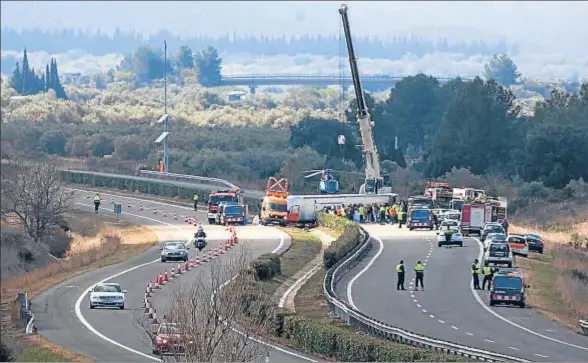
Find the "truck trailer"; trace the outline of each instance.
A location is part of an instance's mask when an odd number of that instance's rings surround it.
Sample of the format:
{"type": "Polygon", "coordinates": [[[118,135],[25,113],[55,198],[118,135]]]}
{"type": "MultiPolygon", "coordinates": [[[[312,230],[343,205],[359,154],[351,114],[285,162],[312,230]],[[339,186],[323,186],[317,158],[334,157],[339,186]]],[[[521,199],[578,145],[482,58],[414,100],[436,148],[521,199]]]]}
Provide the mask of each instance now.
{"type": "Polygon", "coordinates": [[[289,224],[308,224],[316,222],[316,214],[328,207],[339,207],[343,205],[370,205],[375,203],[381,205],[386,203],[393,204],[396,200],[398,194],[392,193],[384,194],[349,194],[315,195],[290,195],[287,199],[288,211],[286,219],[289,224]]]}

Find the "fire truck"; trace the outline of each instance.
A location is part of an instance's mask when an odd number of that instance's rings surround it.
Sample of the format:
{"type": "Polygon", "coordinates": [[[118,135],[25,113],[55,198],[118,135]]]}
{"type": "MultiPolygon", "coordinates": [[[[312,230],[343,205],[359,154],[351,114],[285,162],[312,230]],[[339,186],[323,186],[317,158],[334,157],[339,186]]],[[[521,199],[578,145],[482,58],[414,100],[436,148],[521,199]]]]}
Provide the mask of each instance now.
{"type": "Polygon", "coordinates": [[[462,212],[461,229],[463,234],[466,235],[474,234],[481,235],[482,230],[485,223],[494,222],[499,222],[503,220],[507,217],[507,202],[506,198],[500,197],[497,198],[484,196],[471,202],[465,202],[462,207],[462,212]]]}
{"type": "Polygon", "coordinates": [[[226,202],[242,204],[242,197],[240,191],[234,189],[232,190],[219,190],[215,192],[210,193],[207,204],[207,218],[209,224],[215,224],[219,210],[219,203],[226,202]]]}
{"type": "Polygon", "coordinates": [[[436,182],[427,182],[425,189],[425,195],[431,198],[437,208],[442,208],[446,209],[450,208],[453,197],[453,189],[450,184],[446,183],[436,182]]]}

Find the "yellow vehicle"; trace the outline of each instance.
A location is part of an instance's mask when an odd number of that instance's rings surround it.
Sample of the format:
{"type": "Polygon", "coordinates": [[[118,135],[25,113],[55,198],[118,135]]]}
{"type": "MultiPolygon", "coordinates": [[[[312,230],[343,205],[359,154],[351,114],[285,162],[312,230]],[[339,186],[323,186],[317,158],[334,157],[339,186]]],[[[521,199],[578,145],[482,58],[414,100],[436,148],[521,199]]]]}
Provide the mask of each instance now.
{"type": "Polygon", "coordinates": [[[286,226],[288,187],[288,180],[283,178],[278,181],[275,177],[271,177],[267,180],[265,193],[267,193],[262,200],[260,216],[260,223],[263,225],[274,224],[278,224],[282,226],[286,226]]]}

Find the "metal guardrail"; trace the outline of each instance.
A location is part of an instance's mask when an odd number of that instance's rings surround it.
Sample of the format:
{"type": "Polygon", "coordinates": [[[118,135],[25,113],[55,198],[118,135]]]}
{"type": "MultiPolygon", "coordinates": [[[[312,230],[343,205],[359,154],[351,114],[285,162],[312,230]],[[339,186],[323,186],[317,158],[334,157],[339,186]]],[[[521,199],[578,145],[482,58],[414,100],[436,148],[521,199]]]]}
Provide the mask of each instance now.
{"type": "Polygon", "coordinates": [[[200,183],[207,183],[219,185],[219,184],[232,189],[242,189],[234,184],[222,179],[181,174],[169,173],[165,173],[154,171],[145,170],[141,170],[137,173],[141,176],[151,177],[159,179],[170,180],[174,180],[190,182],[196,181],[200,183]]]}
{"type": "Polygon", "coordinates": [[[579,324],[584,335],[588,336],[588,320],[579,320],[579,324]]]}
{"type": "Polygon", "coordinates": [[[483,361],[501,362],[505,361],[530,362],[524,359],[474,348],[421,335],[395,327],[374,319],[355,309],[346,302],[339,298],[335,292],[335,285],[342,277],[344,270],[348,270],[358,263],[371,247],[370,236],[364,229],[360,227],[363,237],[362,242],[345,258],[339,261],[327,271],[323,284],[324,295],[329,303],[332,312],[347,322],[347,324],[358,328],[363,331],[379,338],[453,355],[461,356],[483,361]]]}
{"type": "Polygon", "coordinates": [[[36,332],[36,328],[34,324],[35,317],[30,308],[31,301],[28,299],[28,295],[25,291],[24,293],[18,293],[17,300],[20,304],[19,310],[20,316],[21,321],[26,325],[25,332],[27,334],[31,334],[36,332]]]}

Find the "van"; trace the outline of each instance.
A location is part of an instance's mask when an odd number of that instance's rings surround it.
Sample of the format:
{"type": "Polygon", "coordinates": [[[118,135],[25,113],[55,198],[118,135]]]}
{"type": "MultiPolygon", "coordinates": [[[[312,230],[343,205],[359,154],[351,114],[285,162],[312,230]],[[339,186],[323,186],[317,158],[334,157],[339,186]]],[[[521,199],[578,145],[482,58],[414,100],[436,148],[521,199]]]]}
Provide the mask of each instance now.
{"type": "Polygon", "coordinates": [[[524,277],[517,269],[500,269],[494,273],[492,284],[490,291],[490,307],[499,304],[516,305],[522,308],[526,307],[526,288],[531,287],[526,284],[524,277]]]}
{"type": "Polygon", "coordinates": [[[510,234],[512,235],[508,235],[507,239],[507,243],[511,249],[513,254],[518,255],[525,257],[529,256],[528,255],[528,244],[524,236],[510,234]]]}
{"type": "Polygon", "coordinates": [[[431,230],[435,229],[434,228],[434,224],[432,216],[432,210],[428,209],[420,208],[410,208],[408,215],[408,227],[411,231],[415,229],[423,228],[431,230]]]}

